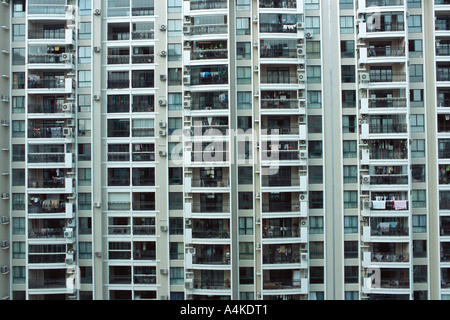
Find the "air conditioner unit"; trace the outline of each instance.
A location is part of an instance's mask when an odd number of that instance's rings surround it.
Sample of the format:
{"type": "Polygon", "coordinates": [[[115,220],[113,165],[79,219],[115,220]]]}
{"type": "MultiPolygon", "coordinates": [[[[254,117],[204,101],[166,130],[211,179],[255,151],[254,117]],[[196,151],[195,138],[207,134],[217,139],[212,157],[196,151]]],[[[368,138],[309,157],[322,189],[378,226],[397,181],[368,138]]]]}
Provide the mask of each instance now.
{"type": "Polygon", "coordinates": [[[298,124],[305,124],[306,123],[305,118],[304,116],[299,116],[298,120],[298,124]]]}
{"type": "Polygon", "coordinates": [[[160,136],[166,136],[166,131],[164,130],[160,130],[159,133],[160,136]]]}
{"type": "Polygon", "coordinates": [[[364,82],[368,82],[369,80],[369,73],[361,73],[360,76],[360,80],[364,82]]]}
{"type": "Polygon", "coordinates": [[[305,81],[306,79],[306,75],[303,73],[299,73],[298,76],[298,81],[301,82],[305,81]]]}
{"type": "Polygon", "coordinates": [[[183,26],[183,33],[187,35],[190,34],[191,34],[191,26],[185,26],[187,25],[183,26]]]}
{"type": "Polygon", "coordinates": [[[304,46],[301,46],[297,47],[297,55],[300,57],[304,57],[306,53],[305,47],[304,46]]]}
{"type": "Polygon", "coordinates": [[[164,51],[160,51],[159,54],[161,57],[165,57],[167,53],[165,52],[167,51],[162,50],[164,51]]]}
{"type": "Polygon", "coordinates": [[[363,202],[363,207],[366,209],[370,209],[370,205],[371,201],[368,199],[364,199],[363,202]]]}
{"type": "Polygon", "coordinates": [[[94,52],[96,53],[100,53],[101,51],[101,47],[97,46],[94,47],[94,52]]]}
{"type": "Polygon", "coordinates": [[[365,184],[369,184],[370,182],[370,176],[368,175],[363,175],[362,178],[362,183],[365,184]]]}
{"type": "Polygon", "coordinates": [[[9,273],[9,267],[5,265],[1,267],[1,272],[2,274],[6,274],[9,273]]]}
{"type": "Polygon", "coordinates": [[[184,75],[183,78],[183,83],[185,84],[189,84],[191,83],[191,79],[190,75],[184,75]]]}
{"type": "MultiPolygon", "coordinates": [[[[67,257],[66,255],[65,264],[70,265],[72,265],[74,262],[73,257],[67,257]]],[[[73,271],[74,273],[74,270],[73,271]]]]}
{"type": "Polygon", "coordinates": [[[253,69],[254,72],[258,72],[258,65],[255,65],[253,69]]]}
{"type": "Polygon", "coordinates": [[[166,81],[166,75],[162,74],[161,76],[160,74],[160,81],[166,81]]]}
{"type": "Polygon", "coordinates": [[[100,101],[101,97],[100,95],[94,95],[93,98],[95,101],[100,101]]]}
{"type": "Polygon", "coordinates": [[[9,242],[6,240],[2,240],[0,243],[0,247],[4,249],[9,248],[9,242]]]}
{"type": "Polygon", "coordinates": [[[359,119],[359,124],[361,125],[366,123],[366,120],[364,119],[359,119]]]}
{"type": "Polygon", "coordinates": [[[67,122],[67,126],[70,127],[74,127],[75,125],[75,120],[73,119],[68,119],[67,122]]]}
{"type": "Polygon", "coordinates": [[[71,61],[71,54],[69,53],[63,53],[62,56],[62,60],[65,61],[71,61]]]}
{"type": "Polygon", "coordinates": [[[71,228],[66,228],[64,231],[64,237],[67,238],[72,238],[73,236],[73,229],[71,228]]]}
{"type": "Polygon", "coordinates": [[[191,102],[189,101],[184,101],[184,108],[189,109],[191,108],[191,102]]]}
{"type": "Polygon", "coordinates": [[[160,99],[158,103],[159,103],[160,106],[165,106],[166,104],[166,100],[162,99],[160,99]]]}
{"type": "Polygon", "coordinates": [[[94,15],[100,15],[101,14],[101,10],[99,9],[95,9],[94,11],[94,15]]]}
{"type": "Polygon", "coordinates": [[[304,23],[302,22],[298,22],[297,25],[297,29],[303,29],[304,27],[304,23]]]}
{"type": "Polygon", "coordinates": [[[164,157],[166,156],[166,151],[162,151],[164,150],[160,151],[159,152],[159,156],[164,157]]]}
{"type": "Polygon", "coordinates": [[[160,226],[160,230],[163,232],[167,232],[168,228],[167,226],[160,226]]]}
{"type": "Polygon", "coordinates": [[[306,146],[307,142],[306,140],[300,140],[300,145],[305,146],[306,146]]]}
{"type": "Polygon", "coordinates": [[[192,225],[192,220],[187,218],[186,220],[185,218],[185,226],[187,227],[191,227],[192,225]]]}
{"type": "Polygon", "coordinates": [[[67,226],[70,227],[75,227],[76,225],[76,219],[68,219],[67,222],[67,226]]]}
{"type": "Polygon", "coordinates": [[[165,128],[166,126],[166,122],[162,121],[159,121],[159,125],[161,128],[165,128]]]}
{"type": "Polygon", "coordinates": [[[308,220],[307,219],[303,219],[301,222],[301,226],[306,227],[304,226],[308,226],[308,220]]]}
{"type": "Polygon", "coordinates": [[[166,31],[167,28],[166,25],[160,25],[160,31],[166,31]]]}
{"type": "Polygon", "coordinates": [[[166,269],[160,269],[160,274],[163,275],[167,275],[168,274],[168,270],[166,269]]]}
{"type": "Polygon", "coordinates": [[[313,38],[314,34],[315,33],[311,30],[306,30],[305,32],[305,36],[308,40],[309,39],[313,38]]]}
{"type": "Polygon", "coordinates": [[[192,289],[194,288],[193,283],[192,281],[185,281],[185,288],[188,289],[192,289]]]}
{"type": "Polygon", "coordinates": [[[93,205],[95,208],[100,208],[101,206],[101,202],[97,201],[95,201],[94,200],[93,205]]]}
{"type": "Polygon", "coordinates": [[[70,112],[68,113],[72,112],[72,110],[73,104],[71,103],[64,103],[62,107],[62,110],[65,112],[70,112]]]}
{"type": "Polygon", "coordinates": [[[2,216],[0,219],[1,223],[4,224],[8,224],[9,222],[9,217],[7,216],[2,216]]]}
{"type": "Polygon", "coordinates": [[[63,134],[65,137],[69,137],[72,136],[72,129],[67,127],[63,128],[63,134]]]}
{"type": "Polygon", "coordinates": [[[3,192],[1,195],[2,198],[4,199],[8,199],[9,197],[9,193],[3,192]]]}
{"type": "Polygon", "coordinates": [[[301,159],[307,159],[308,157],[308,152],[305,150],[303,150],[299,152],[299,155],[301,159]]]}

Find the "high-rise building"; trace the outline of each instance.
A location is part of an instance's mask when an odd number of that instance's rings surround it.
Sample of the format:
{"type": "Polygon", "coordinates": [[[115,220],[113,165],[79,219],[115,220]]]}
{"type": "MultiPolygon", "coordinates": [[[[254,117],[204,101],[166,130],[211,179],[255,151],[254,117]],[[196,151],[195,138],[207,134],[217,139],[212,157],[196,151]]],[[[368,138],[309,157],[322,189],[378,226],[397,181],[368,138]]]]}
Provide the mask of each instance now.
{"type": "Polygon", "coordinates": [[[42,0],[1,0],[0,9],[0,172],[0,298],[7,300],[108,300],[131,299],[176,300],[230,299],[237,300],[426,300],[450,299],[450,40],[450,0],[42,0]]]}

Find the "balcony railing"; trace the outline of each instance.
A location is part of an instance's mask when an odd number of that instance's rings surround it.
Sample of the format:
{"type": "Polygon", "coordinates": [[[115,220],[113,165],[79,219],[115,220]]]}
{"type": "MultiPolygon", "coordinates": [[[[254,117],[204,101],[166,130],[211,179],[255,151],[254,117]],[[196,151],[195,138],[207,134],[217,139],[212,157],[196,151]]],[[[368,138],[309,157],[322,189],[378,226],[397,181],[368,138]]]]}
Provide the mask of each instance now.
{"type": "Polygon", "coordinates": [[[194,255],[193,258],[193,263],[198,264],[209,264],[226,265],[230,264],[230,259],[229,255],[223,254],[210,254],[206,255],[204,254],[202,255],[194,255]]]}
{"type": "Polygon", "coordinates": [[[388,46],[386,47],[380,47],[370,48],[368,51],[368,56],[369,58],[378,57],[390,57],[401,56],[405,56],[405,49],[401,47],[392,47],[388,46]]]}
{"type": "Polygon", "coordinates": [[[54,178],[45,180],[33,178],[28,181],[28,188],[64,188],[65,186],[65,178],[63,177],[56,177],[54,178]]]}
{"type": "Polygon", "coordinates": [[[260,57],[263,58],[296,58],[298,57],[297,53],[297,49],[293,48],[285,48],[287,47],[279,48],[274,48],[268,49],[265,47],[260,49],[260,57]]]}
{"type": "Polygon", "coordinates": [[[218,9],[223,9],[227,8],[227,1],[225,0],[215,0],[211,1],[199,0],[191,0],[190,3],[190,10],[197,10],[218,9]]]}
{"type": "Polygon", "coordinates": [[[60,40],[65,39],[65,29],[53,29],[51,30],[39,30],[41,31],[35,30],[29,30],[28,33],[28,39],[50,39],[55,40],[53,39],[60,40]]]}
{"type": "Polygon", "coordinates": [[[373,185],[380,185],[387,184],[391,185],[398,184],[408,184],[408,175],[372,175],[370,178],[370,184],[373,185]]]}
{"type": "Polygon", "coordinates": [[[297,228],[288,227],[272,226],[269,225],[264,227],[263,232],[263,238],[285,238],[300,237],[300,230],[297,228]]]}
{"type": "Polygon", "coordinates": [[[404,4],[404,0],[366,0],[366,7],[383,6],[403,6],[404,4]]]}
{"type": "Polygon", "coordinates": [[[63,127],[51,126],[43,126],[41,127],[36,127],[28,130],[28,138],[63,138],[63,127]]]}
{"type": "Polygon", "coordinates": [[[29,152],[28,157],[28,163],[61,163],[65,162],[65,153],[50,153],[44,154],[36,153],[30,154],[29,152]]]}
{"type": "Polygon", "coordinates": [[[191,161],[199,163],[204,162],[224,162],[228,161],[229,152],[225,151],[210,151],[206,150],[204,151],[192,151],[191,154],[191,161]]]}
{"type": "Polygon", "coordinates": [[[44,279],[40,278],[42,279],[29,279],[28,283],[28,287],[31,289],[50,289],[61,288],[61,289],[66,287],[66,279],[44,279]]]}
{"type": "Polygon", "coordinates": [[[273,134],[278,135],[276,134],[284,135],[295,134],[299,134],[299,127],[298,125],[296,126],[287,126],[279,127],[269,126],[271,127],[264,126],[260,129],[262,129],[262,135],[271,135],[273,134]]]}
{"type": "Polygon", "coordinates": [[[269,150],[263,150],[261,154],[262,160],[299,160],[299,151],[297,150],[281,150],[277,151],[269,150]]]}
{"type": "Polygon", "coordinates": [[[192,212],[199,213],[226,213],[230,211],[230,207],[228,204],[216,203],[210,203],[206,204],[194,204],[192,207],[192,212]]]}
{"type": "Polygon", "coordinates": [[[28,63],[31,64],[46,64],[61,63],[65,63],[65,62],[62,58],[62,54],[50,54],[46,53],[48,54],[29,54],[28,57],[28,63]]]}
{"type": "Polygon", "coordinates": [[[201,50],[194,50],[191,54],[191,60],[200,60],[219,59],[227,59],[228,57],[228,49],[203,49],[201,50]]]}
{"type": "Polygon", "coordinates": [[[66,204],[65,202],[61,202],[57,200],[45,200],[41,203],[36,204],[34,203],[30,203],[28,207],[28,213],[30,214],[39,213],[37,214],[44,213],[42,214],[53,213],[64,213],[66,208],[66,204]]]}
{"type": "Polygon", "coordinates": [[[190,34],[193,35],[217,34],[227,34],[228,32],[228,25],[222,24],[213,24],[209,25],[194,25],[190,27],[190,34]]]}
{"type": "Polygon", "coordinates": [[[135,64],[150,63],[154,63],[154,54],[133,54],[132,57],[132,63],[135,64]]]}
{"type": "Polygon", "coordinates": [[[230,237],[230,231],[225,229],[218,230],[210,229],[196,229],[194,228],[192,232],[192,237],[194,238],[207,239],[229,239],[230,237]]]}
{"type": "Polygon", "coordinates": [[[299,252],[286,253],[282,253],[274,252],[276,253],[267,254],[263,254],[263,263],[266,264],[277,264],[296,263],[300,263],[301,259],[301,256],[299,252]]]}
{"type": "Polygon", "coordinates": [[[298,99],[261,99],[261,108],[264,109],[297,109],[299,105],[298,104],[298,99]]]}
{"type": "Polygon", "coordinates": [[[300,184],[300,178],[290,178],[279,177],[267,178],[263,177],[262,180],[262,186],[265,187],[282,187],[299,186],[300,184]]]}
{"type": "Polygon", "coordinates": [[[371,254],[371,261],[374,262],[409,262],[409,255],[406,253],[390,253],[376,252],[371,254]]]}
{"type": "Polygon", "coordinates": [[[293,8],[297,8],[297,1],[295,0],[260,0],[259,3],[259,7],[262,8],[286,8],[290,9],[293,8]]]}
{"type": "Polygon", "coordinates": [[[64,228],[47,228],[31,229],[31,227],[28,231],[28,237],[34,239],[42,239],[59,238],[63,238],[64,234],[64,228]]]}
{"type": "Polygon", "coordinates": [[[274,202],[272,203],[266,203],[262,205],[262,211],[265,212],[299,212],[300,210],[300,202],[292,202],[288,203],[284,202],[274,202]]]}
{"type": "Polygon", "coordinates": [[[369,131],[371,134],[386,133],[406,133],[407,131],[407,125],[402,123],[398,124],[379,124],[381,125],[371,124],[369,126],[369,131]]]}
{"type": "Polygon", "coordinates": [[[375,149],[370,151],[370,159],[407,159],[407,151],[397,150],[375,149]]]}
{"type": "Polygon", "coordinates": [[[371,83],[390,82],[405,82],[406,80],[406,73],[399,73],[383,72],[381,73],[370,73],[370,81],[371,83]]]}
{"type": "Polygon", "coordinates": [[[284,23],[286,24],[278,23],[260,23],[260,32],[263,33],[297,33],[297,26],[296,22],[291,22],[293,23],[284,23]]]}
{"type": "Polygon", "coordinates": [[[228,280],[221,280],[195,279],[194,278],[193,283],[195,289],[229,289],[230,287],[230,281],[228,280]]]}
{"type": "Polygon", "coordinates": [[[35,14],[38,15],[63,15],[65,14],[66,6],[64,5],[54,5],[47,4],[43,5],[29,5],[28,8],[28,14],[31,15],[35,14]]]}
{"type": "Polygon", "coordinates": [[[407,106],[407,102],[406,98],[370,98],[368,101],[368,107],[371,108],[404,108],[407,106]]]}
{"type": "Polygon", "coordinates": [[[63,79],[29,79],[28,82],[28,88],[31,89],[39,88],[52,89],[60,89],[65,88],[65,80],[63,79]]]}
{"type": "Polygon", "coordinates": [[[262,84],[298,84],[298,77],[290,74],[286,74],[275,76],[271,76],[266,74],[262,74],[260,80],[262,84]]]}
{"type": "Polygon", "coordinates": [[[373,200],[371,204],[371,209],[376,210],[408,210],[408,201],[406,200],[373,200]]]}
{"type": "Polygon", "coordinates": [[[229,187],[229,179],[227,178],[194,178],[191,183],[192,187],[200,187],[204,188],[217,187],[229,187]]]}
{"type": "Polygon", "coordinates": [[[263,282],[263,289],[266,290],[291,289],[289,288],[300,288],[301,286],[301,280],[299,279],[277,279],[271,280],[266,278],[263,282]]]}

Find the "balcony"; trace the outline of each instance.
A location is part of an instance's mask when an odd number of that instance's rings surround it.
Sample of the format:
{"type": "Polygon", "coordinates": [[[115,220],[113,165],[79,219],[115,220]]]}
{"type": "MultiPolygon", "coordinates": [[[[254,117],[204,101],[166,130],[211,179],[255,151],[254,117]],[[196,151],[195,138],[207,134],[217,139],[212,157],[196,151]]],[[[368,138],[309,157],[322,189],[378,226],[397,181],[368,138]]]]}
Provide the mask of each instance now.
{"type": "Polygon", "coordinates": [[[186,99],[192,111],[201,111],[200,114],[203,114],[203,111],[207,110],[210,112],[215,112],[215,113],[219,111],[224,112],[228,110],[229,106],[228,96],[228,92],[224,91],[219,91],[215,92],[191,92],[191,99],[186,99]]]}
{"type": "Polygon", "coordinates": [[[206,265],[230,265],[230,249],[229,245],[195,245],[196,252],[193,256],[193,264],[206,265]]]}
{"type": "Polygon", "coordinates": [[[32,54],[28,54],[28,68],[36,70],[37,69],[56,69],[54,70],[63,69],[73,69],[74,65],[73,60],[73,56],[68,53],[34,53],[32,54]]]}
{"type": "Polygon", "coordinates": [[[371,64],[380,63],[404,63],[406,60],[405,49],[404,47],[388,46],[373,46],[375,47],[363,48],[360,49],[359,63],[371,64]]]}
{"type": "Polygon", "coordinates": [[[227,66],[212,66],[208,67],[191,67],[191,74],[190,85],[228,85],[228,70],[227,66]]]}
{"type": "Polygon", "coordinates": [[[228,59],[227,41],[196,41],[192,43],[193,47],[190,53],[190,58],[192,61],[203,60],[211,60],[224,59],[228,59]]]}
{"type": "Polygon", "coordinates": [[[385,238],[392,239],[399,238],[397,239],[405,238],[409,238],[409,234],[408,217],[371,217],[370,220],[370,227],[363,227],[363,238],[369,242],[374,242],[369,239],[385,238]],[[368,233],[370,229],[370,235],[368,233]]]}
{"type": "Polygon", "coordinates": [[[40,76],[29,75],[28,84],[28,93],[31,94],[72,94],[75,87],[75,83],[73,79],[69,78],[59,77],[61,78],[45,78],[41,79],[40,76]]]}
{"type": "Polygon", "coordinates": [[[297,291],[301,289],[302,292],[306,293],[307,287],[307,279],[300,277],[300,270],[267,270],[263,272],[263,290],[272,291],[278,291],[291,290],[295,289],[297,291]]]}
{"type": "Polygon", "coordinates": [[[375,293],[398,294],[402,293],[409,294],[410,289],[410,284],[409,269],[405,268],[398,269],[396,268],[381,268],[377,277],[375,278],[364,278],[364,285],[363,292],[368,293],[375,293]]]}
{"type": "Polygon", "coordinates": [[[229,219],[194,219],[192,226],[192,239],[230,239],[229,219]]]}
{"type": "Polygon", "coordinates": [[[75,37],[73,29],[66,29],[64,25],[58,25],[53,28],[49,29],[45,29],[41,26],[33,26],[31,23],[28,32],[28,43],[33,44],[61,45],[62,46],[73,45],[75,41],[75,37]]]}
{"type": "Polygon", "coordinates": [[[305,100],[298,97],[298,91],[261,91],[261,112],[264,114],[277,114],[277,115],[281,113],[286,114],[306,114],[306,107],[305,100]]]}
{"type": "Polygon", "coordinates": [[[440,14],[435,16],[435,31],[436,37],[441,37],[450,35],[450,16],[446,15],[442,15],[440,14]]]}
{"type": "Polygon", "coordinates": [[[73,132],[71,127],[66,127],[63,121],[51,120],[46,121],[44,120],[37,120],[31,121],[29,121],[28,135],[27,135],[29,139],[36,139],[36,142],[47,140],[50,144],[53,141],[57,141],[57,139],[64,139],[63,142],[71,142],[73,132]]]}
{"type": "Polygon", "coordinates": [[[28,232],[28,237],[31,239],[63,239],[65,236],[65,219],[33,219],[29,221],[28,232]]]}
{"type": "Polygon", "coordinates": [[[226,9],[227,7],[227,3],[229,3],[225,0],[216,0],[212,1],[198,0],[190,0],[190,10],[201,10],[222,9],[226,9]]]}
{"type": "Polygon", "coordinates": [[[297,264],[301,263],[301,244],[296,244],[285,243],[281,244],[271,244],[263,245],[263,254],[262,252],[263,260],[263,264],[272,264],[276,265],[281,264],[297,264]]]}
{"type": "Polygon", "coordinates": [[[260,9],[269,8],[273,8],[292,9],[296,9],[297,7],[297,1],[295,0],[259,0],[259,7],[260,9]]]}
{"type": "Polygon", "coordinates": [[[53,152],[51,153],[28,153],[28,167],[31,168],[57,167],[64,168],[72,168],[74,164],[74,157],[72,153],[59,153],[53,152]]]}
{"type": "Polygon", "coordinates": [[[260,14],[259,31],[261,33],[274,33],[289,34],[293,34],[297,36],[297,14],[282,14],[282,15],[270,13],[264,14],[260,14]]]}
{"type": "Polygon", "coordinates": [[[369,156],[371,160],[403,160],[407,159],[408,154],[407,149],[407,140],[389,140],[371,140],[369,152],[369,156]]]}
{"type": "Polygon", "coordinates": [[[66,201],[65,197],[60,196],[60,197],[49,196],[45,194],[36,194],[29,197],[28,208],[28,214],[45,215],[52,216],[62,214],[67,214],[71,218],[73,211],[73,204],[66,201]]]}
{"type": "Polygon", "coordinates": [[[361,98],[361,113],[367,114],[367,113],[383,112],[379,109],[390,109],[386,112],[390,112],[401,111],[406,112],[407,102],[406,98],[401,97],[395,98],[394,97],[390,98],[386,97],[385,98],[379,97],[381,98],[361,98]]]}

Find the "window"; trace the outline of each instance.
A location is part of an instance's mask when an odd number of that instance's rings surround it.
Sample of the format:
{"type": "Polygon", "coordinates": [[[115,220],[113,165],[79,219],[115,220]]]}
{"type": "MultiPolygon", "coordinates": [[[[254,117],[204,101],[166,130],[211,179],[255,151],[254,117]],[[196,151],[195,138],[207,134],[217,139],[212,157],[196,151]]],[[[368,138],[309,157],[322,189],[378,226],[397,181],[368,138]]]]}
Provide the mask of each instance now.
{"type": "Polygon", "coordinates": [[[79,119],[78,122],[78,136],[91,136],[91,120],[89,119],[79,119]]]}
{"type": "Polygon", "coordinates": [[[411,64],[409,67],[409,71],[410,75],[409,74],[410,80],[410,82],[423,82],[423,65],[419,64],[415,65],[411,64]]]}
{"type": "Polygon", "coordinates": [[[423,44],[422,40],[418,40],[410,39],[408,41],[409,50],[409,54],[411,58],[414,57],[422,57],[423,53],[423,44]]]}
{"type": "Polygon", "coordinates": [[[13,193],[12,196],[12,209],[15,210],[25,210],[25,194],[21,193],[13,193]]]}
{"type": "Polygon", "coordinates": [[[308,109],[320,109],[322,105],[321,104],[321,91],[316,91],[308,90],[307,93],[307,105],[308,109]]]}
{"type": "Polygon", "coordinates": [[[426,265],[415,265],[413,271],[413,282],[416,283],[426,283],[427,281],[427,271],[428,269],[426,265]]]}
{"type": "Polygon", "coordinates": [[[423,89],[413,89],[411,90],[410,91],[410,104],[411,108],[416,107],[423,107],[424,105],[423,96],[423,89]]]}
{"type": "Polygon", "coordinates": [[[344,83],[354,83],[355,81],[355,66],[353,65],[345,65],[341,67],[341,71],[342,81],[344,83]]]}
{"type": "Polygon", "coordinates": [[[321,81],[321,67],[319,66],[308,66],[307,69],[307,79],[308,83],[320,83],[321,81]]]}
{"type": "Polygon", "coordinates": [[[23,72],[14,72],[13,74],[12,89],[24,89],[25,87],[25,73],[23,72]]]}
{"type": "Polygon", "coordinates": [[[426,215],[414,215],[412,216],[413,232],[415,233],[426,232],[426,215]]]}
{"type": "Polygon", "coordinates": [[[91,47],[89,46],[82,46],[78,47],[78,63],[85,63],[87,64],[91,62],[91,47]]]}
{"type": "Polygon", "coordinates": [[[237,18],[236,21],[236,35],[249,35],[250,33],[250,18],[237,18]]]}
{"type": "Polygon", "coordinates": [[[358,196],[357,191],[344,191],[344,207],[345,209],[356,208],[358,207],[358,196]]]}
{"type": "Polygon", "coordinates": [[[340,9],[353,9],[353,0],[341,0],[339,1],[340,5],[340,9]]]}
{"type": "Polygon", "coordinates": [[[237,67],[237,84],[251,84],[251,67],[237,67]]]}
{"type": "Polygon", "coordinates": [[[347,283],[358,283],[359,274],[359,270],[358,266],[345,266],[345,271],[344,269],[345,275],[344,282],[347,283]]]}
{"type": "Polygon", "coordinates": [[[313,116],[308,116],[308,133],[322,133],[322,116],[318,115],[311,115],[313,116]]]}
{"type": "Polygon", "coordinates": [[[250,10],[250,0],[236,0],[236,6],[238,11],[250,10]]]}
{"type": "Polygon", "coordinates": [[[250,60],[251,58],[251,43],[249,42],[237,42],[236,45],[236,54],[237,60],[250,60]]]}
{"type": "Polygon", "coordinates": [[[25,41],[25,24],[16,24],[14,25],[13,26],[13,41],[25,41]]]}
{"type": "Polygon", "coordinates": [[[182,21],[180,20],[170,20],[169,18],[168,22],[167,33],[168,37],[178,37],[182,35],[182,21]]]}
{"type": "Polygon", "coordinates": [[[239,218],[239,234],[242,235],[253,235],[253,218],[249,217],[241,217],[243,218],[239,218]]]}
{"type": "Polygon", "coordinates": [[[12,56],[12,65],[25,65],[25,48],[13,48],[12,51],[13,55],[12,56]]]}
{"type": "Polygon", "coordinates": [[[18,138],[25,137],[25,121],[23,120],[13,120],[12,123],[12,137],[14,138],[18,138]]]}
{"type": "Polygon", "coordinates": [[[358,173],[357,166],[349,165],[344,165],[343,168],[344,183],[356,183],[357,181],[358,173]]]}
{"type": "MultiPolygon", "coordinates": [[[[90,40],[91,38],[91,23],[89,22],[80,22],[79,25],[78,36],[78,40],[90,40]]],[[[89,0],[88,2],[90,2],[89,0]]]]}
{"type": "Polygon", "coordinates": [[[315,242],[311,241],[309,244],[309,253],[310,259],[323,259],[324,255],[324,246],[323,242],[315,242]]]}
{"type": "Polygon", "coordinates": [[[169,210],[182,210],[183,208],[183,201],[184,203],[183,197],[183,193],[181,192],[169,192],[169,210]]]}
{"type": "Polygon", "coordinates": [[[79,9],[80,15],[85,16],[90,15],[91,13],[91,1],[89,0],[79,0],[79,9]]]}
{"type": "Polygon", "coordinates": [[[169,168],[169,185],[182,185],[183,181],[183,168],[179,167],[175,167],[173,168],[169,168]]]}
{"type": "Polygon", "coordinates": [[[353,140],[345,140],[347,141],[343,141],[343,157],[346,158],[356,158],[357,156],[357,142],[353,140]]]}
{"type": "Polygon", "coordinates": [[[170,253],[170,259],[175,260],[182,260],[184,257],[184,244],[180,242],[170,242],[169,255],[170,253]]]}
{"type": "Polygon", "coordinates": [[[320,8],[320,0],[305,0],[305,9],[308,10],[316,10],[320,8]]]}
{"type": "Polygon", "coordinates": [[[421,1],[423,0],[407,0],[408,8],[421,8],[421,1]]]}
{"type": "Polygon", "coordinates": [[[14,0],[13,3],[13,17],[24,17],[26,9],[25,0],[14,0]]]}
{"type": "Polygon", "coordinates": [[[79,242],[79,256],[78,254],[79,259],[92,259],[92,246],[91,242],[79,242]]]}
{"type": "Polygon", "coordinates": [[[78,111],[81,112],[90,112],[91,106],[91,95],[87,94],[82,94],[78,95],[78,111]]]}
{"type": "Polygon", "coordinates": [[[25,259],[25,257],[26,247],[24,242],[13,242],[13,247],[12,245],[13,251],[13,259],[25,259]]]}
{"type": "Polygon", "coordinates": [[[182,83],[182,72],[181,68],[168,68],[168,78],[169,86],[174,86],[183,84],[182,83]]]}
{"type": "Polygon", "coordinates": [[[240,267],[239,270],[239,284],[253,284],[254,282],[254,274],[253,267],[240,267]]]}
{"type": "MultiPolygon", "coordinates": [[[[320,17],[305,17],[305,29],[311,30],[313,33],[314,34],[320,34],[320,17]]],[[[317,1],[318,3],[318,0],[317,1]]]]}
{"type": "Polygon", "coordinates": [[[356,131],[356,116],[350,115],[344,115],[343,118],[343,133],[355,133],[356,131]]]}
{"type": "Polygon", "coordinates": [[[356,91],[354,90],[343,90],[342,93],[342,108],[355,108],[356,106],[356,91]]]}
{"type": "MultiPolygon", "coordinates": [[[[169,117],[168,120],[168,131],[169,135],[171,135],[178,130],[180,130],[182,129],[182,118],[180,117],[169,117]]],[[[180,135],[180,131],[176,132],[180,135]]]]}
{"type": "Polygon", "coordinates": [[[252,107],[252,96],[251,92],[237,92],[237,109],[251,109],[252,107]]]}
{"type": "Polygon", "coordinates": [[[309,184],[319,184],[323,183],[323,167],[321,166],[308,166],[309,174],[308,173],[309,184]]]}
{"type": "Polygon", "coordinates": [[[83,210],[90,210],[91,208],[91,194],[89,193],[78,193],[78,209],[83,210]]]}
{"type": "Polygon", "coordinates": [[[323,191],[311,191],[309,194],[309,208],[312,209],[322,209],[323,207],[323,191]]]}
{"type": "Polygon", "coordinates": [[[424,115],[420,114],[412,114],[411,116],[410,114],[411,132],[424,132],[424,125],[425,127],[424,120],[424,115]]]}
{"type": "Polygon", "coordinates": [[[411,173],[412,175],[412,181],[415,182],[425,182],[425,165],[412,165],[411,173]]]}
{"type": "Polygon", "coordinates": [[[251,192],[239,192],[239,209],[242,210],[249,209],[253,209],[253,193],[251,192]]]}
{"type": "Polygon", "coordinates": [[[309,158],[313,159],[314,158],[322,158],[322,141],[308,141],[308,154],[309,158]]]}
{"type": "Polygon", "coordinates": [[[355,41],[351,40],[343,40],[345,41],[341,41],[341,58],[354,58],[355,56],[355,41]]]}
{"type": "Polygon", "coordinates": [[[176,217],[174,218],[169,218],[169,234],[172,235],[183,235],[183,218],[181,217],[176,217]]]}
{"type": "Polygon", "coordinates": [[[426,190],[412,190],[411,197],[412,204],[412,208],[425,208],[426,206],[426,190]]]}
{"type": "Polygon", "coordinates": [[[23,169],[12,169],[12,186],[25,186],[25,170],[23,169]]]}
{"type": "Polygon", "coordinates": [[[356,241],[344,241],[344,258],[347,259],[358,258],[358,242],[356,241]]]}
{"type": "Polygon", "coordinates": [[[25,97],[21,96],[17,96],[12,98],[12,113],[24,113],[25,111],[25,107],[24,103],[25,101],[25,97]]]}
{"type": "Polygon", "coordinates": [[[26,276],[26,272],[25,267],[22,267],[14,266],[12,270],[13,279],[13,283],[16,284],[25,284],[26,276]]]}
{"type": "Polygon", "coordinates": [[[252,167],[239,167],[238,170],[238,184],[252,184],[253,171],[252,167]]]}
{"type": "Polygon", "coordinates": [[[25,218],[19,217],[14,217],[12,220],[13,229],[12,233],[14,234],[12,235],[25,235],[25,218]]]}
{"type": "Polygon", "coordinates": [[[78,144],[78,160],[81,161],[90,161],[91,159],[91,148],[90,144],[78,144]]]}
{"type": "Polygon", "coordinates": [[[168,0],[168,12],[181,12],[182,6],[182,0],[168,0]]]}
{"type": "Polygon", "coordinates": [[[343,299],[348,300],[359,300],[359,292],[357,291],[345,291],[345,298],[343,299]]]}
{"type": "Polygon", "coordinates": [[[324,282],[324,267],[320,266],[316,267],[310,267],[310,283],[313,284],[320,284],[324,282]]]}
{"type": "Polygon", "coordinates": [[[340,33],[343,34],[350,34],[354,33],[354,17],[352,16],[344,16],[340,17],[340,33]]]}
{"type": "Polygon", "coordinates": [[[179,285],[184,283],[184,268],[182,267],[170,267],[170,284],[173,285],[179,285]]]}
{"type": "Polygon", "coordinates": [[[81,186],[90,186],[91,184],[91,169],[89,168],[79,168],[78,171],[78,185],[81,186]]]}
{"type": "Polygon", "coordinates": [[[239,245],[239,259],[242,260],[249,260],[253,259],[254,254],[253,249],[254,247],[252,242],[240,242],[239,245]]]}
{"type": "Polygon", "coordinates": [[[21,144],[14,144],[12,147],[12,153],[13,157],[12,158],[14,162],[18,162],[25,161],[25,145],[21,144]]]}
{"type": "Polygon", "coordinates": [[[423,258],[427,256],[427,245],[426,240],[413,240],[413,257],[416,258],[423,258]]]}
{"type": "Polygon", "coordinates": [[[412,158],[425,157],[425,140],[423,139],[413,139],[411,143],[411,156],[412,158]]]}
{"type": "Polygon", "coordinates": [[[182,94],[180,93],[169,93],[168,96],[168,107],[169,111],[177,110],[181,110],[182,106],[182,94]]]}
{"type": "Polygon", "coordinates": [[[411,33],[415,33],[422,32],[422,16],[420,15],[410,15],[408,18],[408,32],[411,33]]]}
{"type": "Polygon", "coordinates": [[[353,233],[357,233],[358,231],[358,217],[356,216],[345,216],[344,219],[344,233],[346,234],[353,233]]]}
{"type": "Polygon", "coordinates": [[[306,42],[306,55],[308,59],[320,59],[321,53],[320,55],[321,52],[320,47],[321,49],[320,42],[321,41],[310,41],[306,42]]]}
{"type": "Polygon", "coordinates": [[[182,48],[181,44],[168,44],[168,61],[181,61],[182,59],[182,48]]]}

